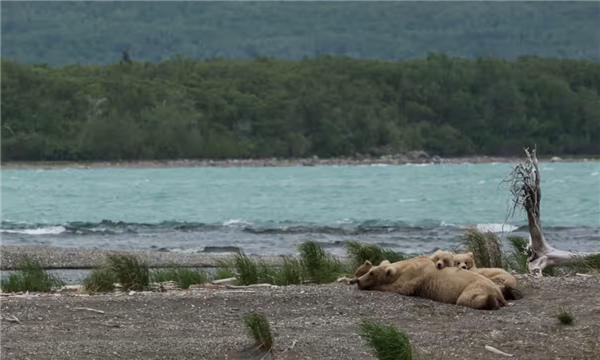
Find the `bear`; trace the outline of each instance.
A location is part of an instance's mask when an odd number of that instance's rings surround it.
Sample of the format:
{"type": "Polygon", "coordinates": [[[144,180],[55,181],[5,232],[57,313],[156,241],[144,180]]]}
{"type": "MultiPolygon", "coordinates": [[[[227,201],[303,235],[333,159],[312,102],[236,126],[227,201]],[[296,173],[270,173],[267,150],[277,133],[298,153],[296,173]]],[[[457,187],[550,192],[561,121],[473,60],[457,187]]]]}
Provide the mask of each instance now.
{"type": "Polygon", "coordinates": [[[488,279],[473,272],[453,267],[445,267],[439,270],[436,265],[428,256],[419,256],[414,258],[380,266],[374,266],[364,275],[349,282],[352,284],[356,283],[360,290],[387,291],[409,296],[416,296],[440,302],[454,304],[484,310],[494,310],[506,305],[507,303],[498,286],[488,279]]]}
{"type": "MultiPolygon", "coordinates": [[[[362,276],[368,272],[373,266],[371,262],[367,259],[356,271],[353,277],[354,278],[358,278],[362,276]]],[[[384,265],[388,265],[391,263],[387,260],[383,260],[380,264],[379,266],[384,265]]]]}
{"type": "Polygon", "coordinates": [[[437,250],[434,254],[429,257],[436,265],[438,269],[441,269],[445,267],[454,267],[454,254],[450,252],[441,250],[437,250]]]}
{"type": "Polygon", "coordinates": [[[489,279],[499,286],[506,300],[517,300],[523,298],[523,294],[516,289],[517,283],[515,277],[501,268],[477,268],[475,264],[473,252],[467,252],[469,253],[455,255],[453,260],[456,267],[465,270],[470,270],[489,279]]]}

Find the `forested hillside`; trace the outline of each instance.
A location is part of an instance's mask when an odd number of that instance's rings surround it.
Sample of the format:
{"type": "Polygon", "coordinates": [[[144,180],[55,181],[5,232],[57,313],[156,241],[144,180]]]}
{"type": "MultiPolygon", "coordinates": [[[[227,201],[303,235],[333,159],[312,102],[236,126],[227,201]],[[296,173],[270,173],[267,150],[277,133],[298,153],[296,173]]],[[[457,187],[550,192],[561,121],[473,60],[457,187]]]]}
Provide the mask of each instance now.
{"type": "Polygon", "coordinates": [[[323,157],[362,154],[378,155],[405,150],[422,149],[438,155],[493,154],[520,154],[522,147],[536,144],[545,154],[600,154],[600,64],[581,60],[563,60],[528,57],[512,61],[489,58],[470,60],[431,54],[427,59],[393,62],[325,56],[295,62],[268,58],[200,61],[178,58],[156,64],[138,62],[108,65],[52,67],[24,65],[2,60],[2,159],[7,160],[88,160],[201,158],[300,157],[315,155],[323,157]]]}
{"type": "Polygon", "coordinates": [[[432,52],[474,59],[482,55],[513,60],[522,55],[593,60],[600,61],[600,33],[598,29],[600,18],[600,2],[339,2],[174,2],[72,1],[50,2],[2,1],[2,57],[22,63],[45,63],[51,65],[80,64],[106,64],[118,61],[122,50],[128,48],[133,60],[157,62],[171,58],[176,54],[195,59],[217,58],[250,59],[263,56],[294,60],[326,54],[364,58],[390,60],[421,58],[432,52]]]}

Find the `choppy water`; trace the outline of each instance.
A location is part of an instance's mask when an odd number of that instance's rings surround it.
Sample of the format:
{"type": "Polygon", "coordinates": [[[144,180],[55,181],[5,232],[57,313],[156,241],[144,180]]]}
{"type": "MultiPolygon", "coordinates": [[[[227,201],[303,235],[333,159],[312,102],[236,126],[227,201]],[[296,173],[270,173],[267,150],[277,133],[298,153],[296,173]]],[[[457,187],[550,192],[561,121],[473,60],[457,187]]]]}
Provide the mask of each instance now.
{"type": "MultiPolygon", "coordinates": [[[[334,253],[343,252],[342,243],[348,240],[371,242],[407,252],[427,252],[436,247],[447,247],[465,227],[474,225],[497,232],[526,234],[525,215],[518,213],[504,225],[507,211],[508,189],[498,185],[511,169],[511,164],[462,164],[458,165],[424,165],[332,167],[133,169],[53,170],[2,170],[2,244],[7,245],[43,245],[71,247],[187,251],[227,251],[227,246],[237,246],[250,253],[294,253],[294,243],[309,238],[322,242],[334,253]]],[[[548,240],[561,248],[579,251],[591,251],[600,249],[600,162],[581,163],[545,163],[541,164],[542,182],[542,218],[548,240]]]]}

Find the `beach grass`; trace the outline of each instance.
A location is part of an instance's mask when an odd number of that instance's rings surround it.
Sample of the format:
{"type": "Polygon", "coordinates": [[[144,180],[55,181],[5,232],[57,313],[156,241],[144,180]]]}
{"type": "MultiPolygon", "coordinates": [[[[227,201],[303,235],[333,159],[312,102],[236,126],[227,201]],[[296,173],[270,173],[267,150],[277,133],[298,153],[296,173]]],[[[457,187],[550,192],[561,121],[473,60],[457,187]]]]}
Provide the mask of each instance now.
{"type": "Polygon", "coordinates": [[[63,286],[64,286],[64,283],[59,277],[44,270],[39,261],[30,257],[24,257],[20,262],[16,271],[7,276],[3,276],[0,282],[0,287],[3,292],[24,292],[28,291],[33,292],[50,292],[63,286]]]}
{"type": "Polygon", "coordinates": [[[268,283],[273,284],[275,279],[277,276],[277,270],[272,268],[269,264],[261,260],[254,260],[247,256],[243,251],[239,250],[234,257],[233,263],[237,285],[249,285],[263,283],[268,283]]]}
{"type": "Polygon", "coordinates": [[[574,319],[573,315],[566,310],[565,308],[561,308],[557,314],[555,316],[561,323],[566,325],[570,325],[573,323],[574,319]]]}
{"type": "Polygon", "coordinates": [[[282,268],[277,270],[275,274],[275,284],[282,286],[295,284],[296,285],[300,285],[304,276],[304,270],[302,266],[302,262],[300,260],[290,256],[283,256],[283,264],[282,268]]]}
{"type": "Polygon", "coordinates": [[[575,261],[573,266],[575,271],[578,273],[584,273],[595,272],[600,271],[600,254],[595,254],[591,255],[575,255],[575,261]]]}
{"type": "Polygon", "coordinates": [[[208,282],[208,276],[205,271],[201,270],[182,267],[175,264],[170,264],[168,268],[164,269],[160,269],[152,271],[151,276],[152,281],[158,283],[172,281],[179,287],[182,289],[188,289],[191,285],[198,284],[203,284],[208,282]]]}
{"type": "Polygon", "coordinates": [[[115,289],[115,284],[117,281],[115,274],[109,269],[104,267],[104,268],[93,269],[82,281],[82,285],[84,286],[86,292],[94,293],[95,292],[113,292],[115,289]]]}
{"type": "Polygon", "coordinates": [[[502,268],[502,257],[503,259],[502,243],[499,237],[490,231],[482,232],[474,228],[469,228],[458,239],[460,245],[468,252],[473,252],[475,263],[478,268],[502,268]]]}
{"type": "Polygon", "coordinates": [[[235,265],[232,260],[228,259],[218,259],[216,262],[216,271],[213,280],[218,280],[223,279],[232,278],[236,276],[235,269],[235,265]]]}
{"type": "Polygon", "coordinates": [[[250,335],[255,342],[256,346],[268,351],[272,349],[274,341],[274,337],[267,319],[264,315],[257,313],[250,313],[244,317],[244,322],[247,330],[250,335]]]}
{"type": "Polygon", "coordinates": [[[351,261],[354,268],[357,268],[363,264],[368,260],[375,265],[380,264],[383,260],[387,260],[393,263],[399,261],[406,260],[408,256],[402,253],[383,248],[376,244],[366,244],[355,241],[346,242],[346,251],[351,261]]]}
{"type": "Polygon", "coordinates": [[[140,291],[147,289],[150,282],[150,271],[148,265],[133,254],[109,254],[107,257],[107,269],[113,273],[118,281],[121,285],[123,290],[127,291],[131,290],[140,291]]]}
{"type": "Polygon", "coordinates": [[[312,240],[307,240],[299,246],[299,250],[303,267],[306,275],[308,277],[313,281],[320,284],[333,282],[340,276],[347,275],[350,271],[350,267],[345,264],[338,259],[327,252],[316,242],[312,240]]]}
{"type": "Polygon", "coordinates": [[[511,250],[510,252],[504,254],[504,260],[503,262],[505,270],[509,271],[512,270],[516,271],[518,273],[523,274],[528,273],[529,269],[528,264],[529,262],[527,252],[527,248],[528,244],[527,240],[522,237],[516,236],[509,236],[508,240],[511,250]]]}
{"type": "Polygon", "coordinates": [[[362,319],[359,325],[359,329],[362,337],[366,340],[368,346],[372,348],[377,358],[381,360],[414,360],[413,350],[408,335],[404,332],[390,325],[386,325],[376,321],[368,319],[362,319]]]}

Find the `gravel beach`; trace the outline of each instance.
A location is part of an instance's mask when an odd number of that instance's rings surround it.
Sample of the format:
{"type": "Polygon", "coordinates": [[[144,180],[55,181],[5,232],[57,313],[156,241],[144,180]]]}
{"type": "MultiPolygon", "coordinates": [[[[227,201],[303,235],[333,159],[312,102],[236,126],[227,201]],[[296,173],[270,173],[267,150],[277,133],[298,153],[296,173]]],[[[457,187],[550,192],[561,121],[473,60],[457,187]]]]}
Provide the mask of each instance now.
{"type": "MultiPolygon", "coordinates": [[[[217,261],[229,259],[232,255],[218,254],[148,251],[141,250],[129,251],[97,249],[70,248],[43,246],[0,246],[0,269],[5,270],[15,270],[23,256],[35,257],[45,269],[90,269],[102,265],[106,258],[106,254],[123,253],[134,253],[150,266],[155,268],[166,267],[171,263],[176,263],[181,266],[188,267],[217,267],[217,261]]],[[[258,256],[248,255],[252,258],[259,258],[272,265],[280,265],[283,259],[279,256],[258,256]]]]}
{"type": "MultiPolygon", "coordinates": [[[[275,158],[261,159],[199,160],[180,159],[182,160],[114,161],[80,162],[58,161],[12,162],[6,162],[1,165],[2,169],[88,169],[111,168],[170,168],[193,167],[281,167],[304,166],[347,166],[383,164],[392,165],[432,163],[437,164],[454,164],[469,163],[473,164],[484,163],[517,163],[522,158],[514,157],[499,157],[477,156],[454,158],[442,158],[438,156],[432,156],[422,151],[415,151],[405,154],[389,155],[378,157],[357,157],[321,159],[317,157],[298,159],[279,159],[275,158]]],[[[551,161],[572,162],[599,161],[591,155],[589,159],[573,158],[540,158],[539,162],[551,161]]]]}
{"type": "Polygon", "coordinates": [[[259,311],[267,316],[275,334],[274,359],[375,359],[357,333],[357,324],[360,318],[374,318],[406,330],[420,359],[502,359],[506,357],[485,350],[486,344],[513,355],[517,359],[598,359],[600,332],[600,276],[580,277],[534,278],[525,276],[518,279],[526,297],[496,311],[482,311],[387,293],[360,291],[351,285],[297,286],[249,289],[245,291],[208,288],[160,293],[117,294],[84,296],[72,293],[38,295],[4,296],[0,300],[3,319],[1,323],[3,358],[14,359],[260,359],[264,354],[248,354],[252,344],[243,327],[243,316],[251,311],[259,311]],[[563,305],[575,318],[573,325],[561,325],[554,316],[563,305]],[[103,314],[77,308],[89,308],[104,311],[103,314]],[[13,316],[22,323],[6,321],[13,316]]]}

